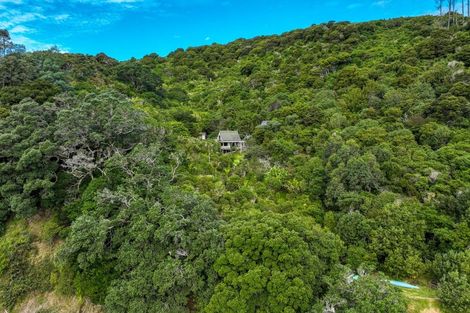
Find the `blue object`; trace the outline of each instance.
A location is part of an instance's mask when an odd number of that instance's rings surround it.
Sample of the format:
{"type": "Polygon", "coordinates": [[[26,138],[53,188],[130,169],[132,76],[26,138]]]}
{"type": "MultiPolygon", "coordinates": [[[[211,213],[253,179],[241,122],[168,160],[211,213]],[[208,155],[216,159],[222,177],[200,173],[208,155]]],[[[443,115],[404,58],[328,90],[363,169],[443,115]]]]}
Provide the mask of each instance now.
{"type": "MultiPolygon", "coordinates": [[[[417,286],[412,285],[405,282],[393,280],[389,280],[390,284],[395,286],[404,288],[413,289],[419,289],[419,287],[417,286]]],[[[350,276],[355,282],[357,280],[361,277],[358,275],[354,275],[350,276]]]]}
{"type": "Polygon", "coordinates": [[[419,287],[417,286],[412,285],[405,282],[398,281],[394,280],[390,280],[390,283],[395,286],[411,289],[419,289],[419,287]]]}

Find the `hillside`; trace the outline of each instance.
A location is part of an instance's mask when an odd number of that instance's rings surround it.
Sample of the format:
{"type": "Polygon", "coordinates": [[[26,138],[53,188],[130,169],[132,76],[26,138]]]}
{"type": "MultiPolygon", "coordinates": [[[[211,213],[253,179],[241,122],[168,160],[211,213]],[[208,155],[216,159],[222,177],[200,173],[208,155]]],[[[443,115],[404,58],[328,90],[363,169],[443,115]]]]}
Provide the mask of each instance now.
{"type": "Polygon", "coordinates": [[[438,309],[458,313],[470,311],[470,25],[467,20],[448,27],[446,18],[424,16],[361,23],[331,22],[279,35],[175,51],[163,59],[155,54],[121,63],[103,54],[96,55],[62,54],[55,50],[27,53],[20,51],[0,57],[0,272],[0,308],[9,312],[91,312],[366,312],[424,312],[438,309]],[[237,130],[247,143],[246,151],[223,154],[215,138],[220,130],[237,130]],[[386,282],[390,277],[422,286],[423,293],[403,292],[386,282]],[[424,304],[418,302],[428,290],[424,304]]]}

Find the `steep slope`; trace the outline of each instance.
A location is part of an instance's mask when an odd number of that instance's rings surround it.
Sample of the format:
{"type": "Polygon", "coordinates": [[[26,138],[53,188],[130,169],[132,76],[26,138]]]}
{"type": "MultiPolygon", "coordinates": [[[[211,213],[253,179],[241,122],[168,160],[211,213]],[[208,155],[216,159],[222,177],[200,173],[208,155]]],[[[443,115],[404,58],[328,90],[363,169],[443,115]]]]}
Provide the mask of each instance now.
{"type": "MultiPolygon", "coordinates": [[[[95,56],[60,54],[54,51],[10,55],[0,59],[2,86],[0,90],[0,216],[6,229],[0,248],[0,286],[20,287],[14,297],[0,287],[0,308],[25,307],[37,293],[53,292],[89,298],[109,312],[310,312],[405,312],[404,295],[387,284],[384,275],[436,288],[443,307],[452,312],[466,312],[470,306],[469,292],[470,190],[470,31],[468,22],[449,27],[440,17],[425,16],[359,23],[327,23],[284,34],[176,51],[165,58],[152,55],[120,63],[102,54],[95,56]],[[27,265],[24,245],[33,243],[27,232],[13,240],[10,233],[36,212],[49,212],[49,236],[56,255],[41,275],[54,277],[39,287],[22,288],[35,272],[27,265]],[[238,130],[247,141],[248,149],[242,153],[222,154],[214,138],[220,130],[238,130]],[[354,273],[362,276],[356,283],[349,279],[354,273]],[[210,135],[208,140],[199,139],[201,131],[210,135]]],[[[410,311],[422,304],[413,303],[410,311]]]]}

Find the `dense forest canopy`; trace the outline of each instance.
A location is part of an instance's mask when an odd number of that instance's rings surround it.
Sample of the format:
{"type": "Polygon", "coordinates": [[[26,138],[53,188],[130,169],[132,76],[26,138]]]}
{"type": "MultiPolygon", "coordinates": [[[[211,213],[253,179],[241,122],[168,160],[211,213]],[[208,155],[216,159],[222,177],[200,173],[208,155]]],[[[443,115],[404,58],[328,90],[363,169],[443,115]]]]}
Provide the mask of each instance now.
{"type": "Polygon", "coordinates": [[[55,49],[28,53],[12,42],[6,30],[0,33],[0,309],[16,310],[33,294],[43,293],[87,298],[105,312],[293,312],[408,312],[410,299],[386,281],[394,277],[436,289],[444,311],[462,313],[470,311],[470,24],[468,18],[451,12],[440,17],[430,16],[384,20],[363,23],[331,22],[288,33],[176,51],[164,58],[154,54],[120,63],[102,53],[95,56],[61,53],[55,49]],[[238,130],[247,143],[247,151],[222,154],[215,139],[220,130],[238,130]],[[199,138],[202,132],[209,134],[207,140],[199,138]]]}

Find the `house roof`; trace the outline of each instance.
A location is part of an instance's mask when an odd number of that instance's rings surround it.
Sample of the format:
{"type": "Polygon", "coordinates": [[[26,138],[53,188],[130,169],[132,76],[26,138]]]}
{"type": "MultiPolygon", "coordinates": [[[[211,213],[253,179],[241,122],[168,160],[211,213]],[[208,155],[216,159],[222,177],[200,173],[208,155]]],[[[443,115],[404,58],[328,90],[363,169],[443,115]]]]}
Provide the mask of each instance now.
{"type": "Polygon", "coordinates": [[[218,140],[221,142],[237,142],[242,141],[238,132],[239,131],[220,131],[218,136],[218,140]]]}

